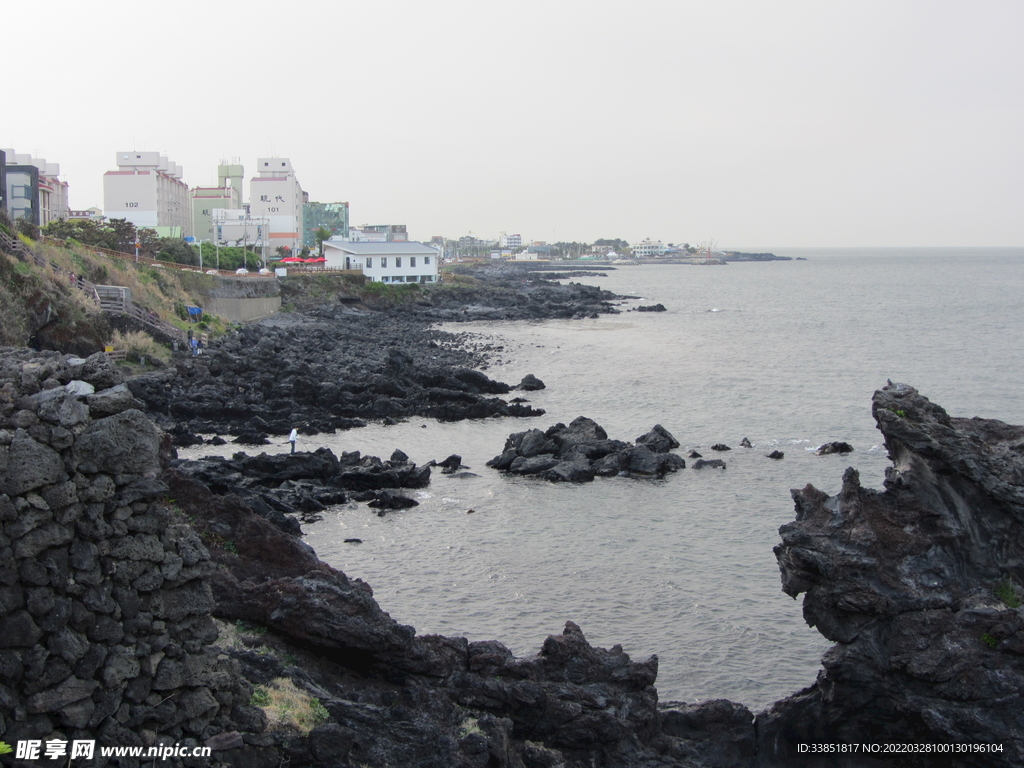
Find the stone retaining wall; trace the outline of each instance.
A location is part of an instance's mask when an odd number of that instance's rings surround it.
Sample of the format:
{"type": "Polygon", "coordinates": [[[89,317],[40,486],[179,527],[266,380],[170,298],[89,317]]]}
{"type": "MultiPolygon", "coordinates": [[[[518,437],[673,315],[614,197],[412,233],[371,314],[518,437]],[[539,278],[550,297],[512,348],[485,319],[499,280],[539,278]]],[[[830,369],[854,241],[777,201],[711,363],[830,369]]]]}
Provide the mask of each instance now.
{"type": "Polygon", "coordinates": [[[22,350],[0,350],[0,738],[10,744],[26,739],[95,739],[108,746],[200,743],[228,730],[262,731],[265,721],[262,711],[248,705],[251,689],[232,661],[212,647],[218,632],[210,616],[214,601],[204,576],[212,566],[204,544],[167,496],[167,486],[157,478],[172,449],[163,434],[142,414],[119,372],[101,353],[84,360],[22,350]]]}
{"type": "Polygon", "coordinates": [[[280,311],[282,298],[278,295],[261,298],[205,298],[204,303],[204,311],[210,314],[218,315],[232,322],[246,322],[263,318],[280,311]]]}

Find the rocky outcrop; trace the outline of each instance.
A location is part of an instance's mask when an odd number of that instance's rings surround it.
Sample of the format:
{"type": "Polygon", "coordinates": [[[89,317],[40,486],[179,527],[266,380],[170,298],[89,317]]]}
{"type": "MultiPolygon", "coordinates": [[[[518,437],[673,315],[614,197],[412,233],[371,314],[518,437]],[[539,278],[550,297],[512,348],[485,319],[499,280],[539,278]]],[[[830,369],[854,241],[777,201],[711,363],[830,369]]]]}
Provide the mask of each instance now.
{"type": "MultiPolygon", "coordinates": [[[[823,657],[823,668],[814,686],[780,702],[759,717],[759,759],[764,766],[798,758],[793,745],[802,742],[944,745],[942,754],[917,752],[899,754],[900,765],[1018,766],[1024,763],[1024,620],[1020,586],[1024,578],[1024,428],[993,420],[954,418],[907,385],[890,385],[874,394],[872,411],[894,465],[886,472],[885,491],[864,489],[855,470],[847,469],[839,495],[831,497],[811,486],[795,492],[797,519],[780,530],[783,541],[776,549],[785,591],[794,597],[804,592],[804,617],[836,645],[823,657]]],[[[863,764],[852,757],[835,763],[849,767],[863,764]]]]}
{"type": "Polygon", "coordinates": [[[815,451],[815,455],[822,455],[843,454],[852,452],[854,449],[849,443],[842,441],[833,441],[819,446],[815,451]]]}
{"type": "Polygon", "coordinates": [[[543,431],[535,429],[509,435],[501,454],[486,462],[489,467],[514,474],[533,475],[555,482],[588,482],[599,476],[662,477],[686,466],[684,459],[668,451],[680,445],[671,434],[659,424],[633,444],[609,439],[605,430],[593,420],[580,416],[567,425],[559,423],[543,431]]]}
{"type": "MultiPolygon", "coordinates": [[[[1018,766],[1024,763],[1024,536],[1024,429],[993,420],[953,418],[910,387],[892,384],[874,395],[873,411],[893,463],[881,492],[863,488],[851,468],[834,498],[810,486],[795,492],[796,520],[783,527],[777,553],[785,592],[804,597],[804,617],[836,645],[825,654],[817,682],[757,715],[728,701],[658,704],[656,658],[635,662],[619,648],[594,648],[573,621],[529,658],[516,658],[501,642],[419,635],[381,610],[369,586],[323,563],[300,538],[280,530],[236,496],[219,496],[177,471],[163,471],[171,457],[170,444],[124,393],[120,374],[101,354],[85,360],[10,350],[0,361],[0,737],[9,744],[28,739],[94,739],[107,746],[211,745],[219,763],[241,766],[348,766],[638,768],[718,768],[811,766],[1018,766]],[[266,731],[263,710],[250,704],[252,686],[283,677],[323,704],[323,721],[307,735],[266,731]],[[221,649],[212,616],[271,630],[245,648],[221,649]],[[802,753],[799,744],[857,744],[858,752],[802,753]]],[[[582,417],[572,423],[510,436],[517,460],[580,464],[623,452],[672,450],[675,438],[658,426],[630,445],[609,439],[600,425],[582,417]]],[[[320,454],[236,459],[286,483],[292,463],[344,473],[345,459],[320,454]]],[[[396,470],[409,462],[397,451],[380,471],[396,470]]],[[[438,466],[458,470],[462,459],[452,455],[438,466]]]]}
{"type": "Polygon", "coordinates": [[[497,264],[455,266],[444,290],[422,292],[418,300],[405,311],[436,321],[571,319],[595,318],[602,314],[620,312],[614,303],[622,297],[597,287],[579,283],[560,284],[551,279],[543,279],[530,267],[505,262],[497,264]]]}
{"type": "Polygon", "coordinates": [[[726,469],[727,466],[725,461],[720,459],[715,459],[707,460],[700,458],[693,462],[692,467],[693,469],[698,470],[705,468],[713,468],[726,469]]]}
{"type": "Polygon", "coordinates": [[[533,374],[526,374],[516,388],[525,391],[532,391],[541,390],[546,388],[545,384],[533,374]]]}
{"type": "Polygon", "coordinates": [[[157,423],[172,432],[178,445],[195,444],[195,432],[242,436],[247,444],[266,444],[269,435],[287,435],[296,426],[304,435],[362,426],[369,420],[392,420],[417,415],[448,421],[495,416],[535,416],[544,411],[497,397],[510,392],[511,387],[469,367],[481,364],[481,356],[456,346],[454,335],[428,329],[423,322],[405,317],[361,314],[340,310],[328,320],[280,326],[247,326],[238,333],[211,344],[207,355],[181,359],[173,369],[135,377],[128,384],[134,396],[144,402],[157,423]]]}
{"type": "Polygon", "coordinates": [[[330,449],[321,447],[314,452],[248,455],[240,451],[229,458],[209,456],[196,460],[175,460],[171,465],[184,474],[198,480],[218,494],[232,494],[244,499],[252,509],[282,530],[296,535],[300,533],[300,525],[294,514],[308,519],[309,514],[324,511],[327,507],[352,501],[371,502],[371,506],[387,509],[415,506],[415,502],[390,491],[399,488],[421,488],[430,484],[430,465],[419,467],[398,450],[386,461],[374,456],[363,456],[359,451],[345,452],[338,458],[330,449]]]}
{"type": "Polygon", "coordinates": [[[549,636],[536,656],[518,659],[501,642],[417,635],[411,627],[400,625],[379,608],[368,585],[320,562],[310,548],[252,513],[238,498],[212,496],[206,488],[173,470],[163,477],[184,513],[195,518],[199,534],[212,542],[209,553],[218,567],[209,576],[216,603],[213,613],[226,620],[252,622],[272,629],[277,641],[308,654],[302,669],[285,667],[264,654],[245,651],[232,653],[255,684],[283,674],[319,697],[332,719],[303,740],[281,746],[293,765],[334,766],[340,753],[351,765],[415,765],[427,768],[561,766],[566,768],[684,766],[731,768],[747,765],[754,741],[753,715],[742,706],[726,702],[659,707],[656,689],[657,658],[635,663],[617,646],[607,650],[590,646],[579,626],[569,621],[560,635],[549,636]]]}
{"type": "Polygon", "coordinates": [[[723,262],[778,261],[786,261],[793,259],[790,257],[780,256],[770,253],[748,253],[727,251],[722,256],[723,262]]]}
{"type": "Polygon", "coordinates": [[[164,477],[178,507],[195,520],[195,528],[209,543],[214,561],[221,566],[207,575],[216,604],[209,607],[220,618],[258,623],[322,650],[344,651],[355,655],[368,654],[384,659],[409,652],[414,632],[411,627],[398,625],[372,600],[373,592],[364,581],[349,578],[319,560],[312,549],[296,537],[283,532],[257,515],[238,497],[212,495],[208,489],[174,469],[164,477]]]}

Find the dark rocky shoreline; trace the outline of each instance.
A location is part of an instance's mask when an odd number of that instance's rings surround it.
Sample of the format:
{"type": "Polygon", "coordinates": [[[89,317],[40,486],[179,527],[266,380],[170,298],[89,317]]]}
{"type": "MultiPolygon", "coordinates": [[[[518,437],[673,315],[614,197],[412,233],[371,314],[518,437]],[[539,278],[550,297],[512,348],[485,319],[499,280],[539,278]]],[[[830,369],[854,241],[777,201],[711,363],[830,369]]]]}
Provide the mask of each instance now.
{"type": "Polygon", "coordinates": [[[447,290],[415,291],[404,305],[378,308],[354,305],[350,302],[311,300],[293,292],[287,297],[297,304],[297,311],[276,316],[211,344],[203,356],[179,357],[174,367],[133,377],[127,385],[179,447],[197,443],[196,432],[234,435],[242,444],[265,444],[269,436],[287,435],[294,426],[306,435],[361,426],[367,421],[423,416],[448,421],[496,416],[534,416],[544,413],[525,403],[498,397],[509,394],[514,386],[489,379],[482,371],[505,350],[499,346],[477,343],[467,334],[456,334],[433,329],[435,323],[453,321],[570,318],[591,318],[619,311],[615,303],[622,298],[594,287],[572,283],[564,285],[531,277],[519,269],[474,270],[474,283],[447,290]]]}
{"type": "MultiPolygon", "coordinates": [[[[834,644],[815,683],[758,713],[723,699],[690,706],[657,700],[657,658],[634,662],[621,648],[595,649],[571,620],[531,658],[517,658],[500,642],[417,634],[381,610],[370,586],[319,561],[285,512],[356,498],[401,504],[393,489],[429,483],[430,466],[416,467],[399,451],[386,460],[327,451],[174,463],[171,440],[154,422],[187,444],[193,432],[221,432],[252,440],[286,434],[297,423],[309,431],[350,428],[366,418],[516,416],[540,413],[510,399],[511,387],[474,370],[502,351],[429,328],[457,310],[458,296],[434,295],[410,307],[374,310],[337,302],[299,307],[301,314],[245,329],[198,358],[179,359],[173,368],[129,380],[100,353],[82,361],[57,354],[5,349],[0,357],[0,739],[98,739],[105,745],[207,744],[213,758],[169,761],[169,765],[470,768],[787,768],[791,766],[1016,766],[1024,764],[1024,429],[992,420],[954,418],[910,387],[892,384],[875,393],[872,410],[893,463],[882,491],[864,489],[851,468],[834,498],[810,486],[793,493],[797,511],[775,550],[787,595],[804,595],[804,616],[834,644]],[[324,710],[309,733],[270,726],[252,692],[285,679],[324,710]],[[857,752],[801,753],[798,744],[858,744],[857,752]],[[921,745],[890,756],[861,751],[863,745],[921,745]],[[228,629],[239,634],[241,643],[227,646],[228,629]]],[[[630,446],[613,441],[588,419],[510,436],[514,463],[528,441],[559,463],[608,462],[623,472],[641,447],[653,457],[669,456],[675,439],[657,427],[630,446]]],[[[462,295],[482,301],[464,320],[487,315],[578,317],[616,309],[610,294],[527,280],[528,298],[515,298],[520,275],[500,276],[496,293],[471,284],[462,295]]],[[[4,754],[0,764],[33,765],[4,754]]],[[[437,466],[458,470],[455,455],[437,466]]]]}
{"type": "MultiPolygon", "coordinates": [[[[321,562],[300,538],[276,528],[235,495],[220,495],[169,467],[170,445],[124,391],[121,374],[100,354],[81,362],[58,355],[7,351],[0,363],[0,728],[8,743],[31,738],[98,739],[103,745],[207,744],[216,751],[202,765],[383,766],[534,768],[877,766],[896,764],[880,753],[802,754],[798,744],[922,745],[899,754],[899,766],[1017,766],[1024,761],[1024,614],[1020,607],[1024,512],[1024,429],[992,420],[953,418],[906,385],[890,385],[875,394],[872,410],[894,463],[882,492],[864,489],[851,469],[833,499],[810,486],[794,493],[797,520],[783,527],[777,554],[786,593],[805,594],[805,618],[836,644],[824,657],[818,682],[755,715],[741,705],[719,700],[691,706],[658,702],[656,658],[634,662],[620,648],[594,649],[574,622],[546,640],[537,656],[518,660],[501,642],[419,635],[382,612],[369,586],[321,562]],[[324,714],[308,734],[268,727],[264,710],[250,702],[254,688],[283,680],[320,702],[324,714]],[[241,629],[242,646],[221,647],[212,617],[241,629]]],[[[275,457],[285,470],[291,456],[275,457]]]]}

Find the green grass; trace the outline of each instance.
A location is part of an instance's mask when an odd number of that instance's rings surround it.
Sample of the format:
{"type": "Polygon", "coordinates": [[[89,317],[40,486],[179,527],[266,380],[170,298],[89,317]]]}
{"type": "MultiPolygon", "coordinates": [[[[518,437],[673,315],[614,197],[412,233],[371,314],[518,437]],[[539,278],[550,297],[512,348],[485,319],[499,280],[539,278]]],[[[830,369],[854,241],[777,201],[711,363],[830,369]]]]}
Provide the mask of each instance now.
{"type": "Polygon", "coordinates": [[[1015,590],[1011,579],[1005,579],[994,588],[993,595],[1008,607],[1012,609],[1020,607],[1022,603],[1015,590]]]}
{"type": "Polygon", "coordinates": [[[400,304],[416,298],[419,294],[420,287],[418,283],[407,283],[395,284],[379,282],[372,282],[365,285],[362,290],[363,298],[389,301],[396,304],[400,304]]]}
{"type": "Polygon", "coordinates": [[[268,633],[266,627],[250,624],[240,619],[235,622],[236,629],[239,633],[258,636],[268,633]]]}
{"type": "Polygon", "coordinates": [[[319,700],[298,688],[292,681],[286,678],[277,678],[267,686],[256,686],[250,700],[251,704],[261,707],[266,713],[271,730],[282,730],[295,731],[304,735],[314,728],[330,719],[330,714],[319,700]]]}

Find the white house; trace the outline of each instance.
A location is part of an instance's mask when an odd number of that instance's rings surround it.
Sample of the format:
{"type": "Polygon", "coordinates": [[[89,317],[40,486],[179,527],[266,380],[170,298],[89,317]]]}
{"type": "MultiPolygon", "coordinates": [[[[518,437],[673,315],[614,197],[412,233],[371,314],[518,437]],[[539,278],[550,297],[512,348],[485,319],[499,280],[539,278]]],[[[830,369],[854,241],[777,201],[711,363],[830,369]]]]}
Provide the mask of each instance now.
{"type": "Polygon", "coordinates": [[[652,241],[648,238],[639,243],[633,245],[633,254],[635,258],[647,258],[663,256],[666,252],[666,248],[661,241],[652,241]]]}
{"type": "Polygon", "coordinates": [[[371,242],[349,242],[336,237],[325,241],[323,254],[326,260],[324,267],[338,269],[359,269],[374,282],[397,283],[430,283],[438,281],[439,249],[415,241],[371,242]]]}

